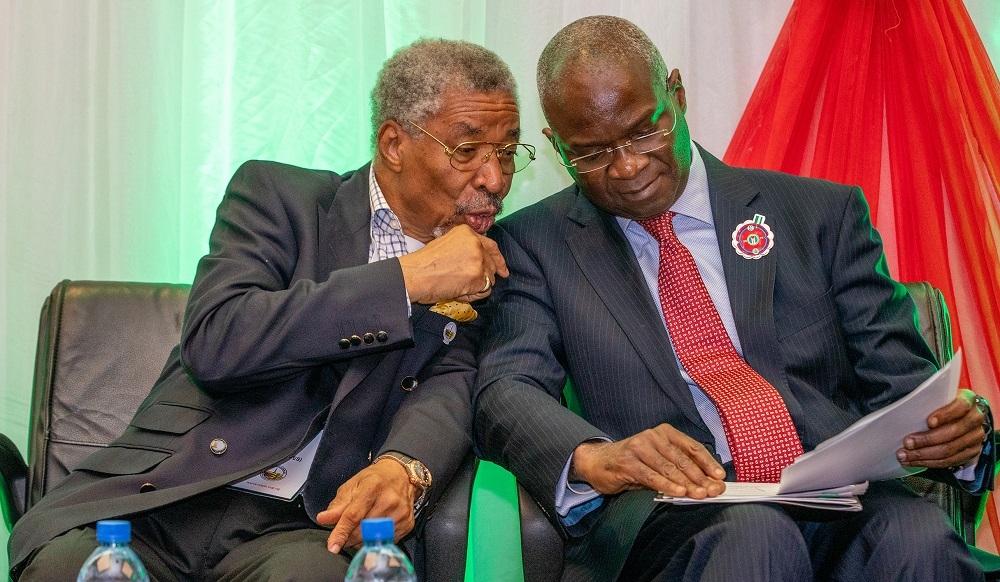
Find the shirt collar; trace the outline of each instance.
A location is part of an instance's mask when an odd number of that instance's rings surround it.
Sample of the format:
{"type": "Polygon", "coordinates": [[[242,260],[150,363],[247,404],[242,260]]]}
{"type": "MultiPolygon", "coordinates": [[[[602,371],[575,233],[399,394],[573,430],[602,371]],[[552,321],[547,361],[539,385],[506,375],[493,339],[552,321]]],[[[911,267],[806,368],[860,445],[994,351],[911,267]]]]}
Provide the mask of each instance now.
{"type": "MultiPolygon", "coordinates": [[[[697,147],[692,140],[690,145],[691,159],[688,180],[682,193],[670,208],[670,211],[695,219],[710,225],[714,224],[710,200],[707,173],[704,162],[697,147]]],[[[626,230],[633,221],[622,217],[615,217],[622,229],[626,230]]]]}

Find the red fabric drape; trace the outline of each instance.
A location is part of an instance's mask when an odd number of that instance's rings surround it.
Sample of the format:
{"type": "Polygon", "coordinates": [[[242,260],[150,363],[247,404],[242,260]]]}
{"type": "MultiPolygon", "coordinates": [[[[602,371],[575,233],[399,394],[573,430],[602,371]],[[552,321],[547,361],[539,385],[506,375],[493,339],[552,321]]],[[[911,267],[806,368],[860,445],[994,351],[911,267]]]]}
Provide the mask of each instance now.
{"type": "Polygon", "coordinates": [[[766,168],[860,185],[871,207],[874,222],[884,239],[891,272],[897,280],[926,280],[942,290],[950,307],[955,344],[964,350],[963,383],[1000,406],[1000,253],[1000,83],[964,5],[959,0],[795,0],[724,158],[732,165],[766,168]]]}

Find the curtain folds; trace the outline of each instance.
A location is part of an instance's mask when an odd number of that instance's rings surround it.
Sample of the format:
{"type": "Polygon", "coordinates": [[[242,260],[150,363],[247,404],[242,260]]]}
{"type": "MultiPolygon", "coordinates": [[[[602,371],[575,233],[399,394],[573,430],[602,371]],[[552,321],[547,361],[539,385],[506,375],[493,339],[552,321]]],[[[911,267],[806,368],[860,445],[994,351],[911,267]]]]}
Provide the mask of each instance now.
{"type": "Polygon", "coordinates": [[[942,290],[951,309],[955,342],[966,354],[962,383],[1000,404],[1000,270],[1000,198],[1000,82],[965,6],[952,0],[859,0],[848,3],[795,0],[724,158],[735,165],[766,168],[861,185],[872,210],[874,223],[884,237],[890,272],[899,280],[927,280],[942,290]]]}

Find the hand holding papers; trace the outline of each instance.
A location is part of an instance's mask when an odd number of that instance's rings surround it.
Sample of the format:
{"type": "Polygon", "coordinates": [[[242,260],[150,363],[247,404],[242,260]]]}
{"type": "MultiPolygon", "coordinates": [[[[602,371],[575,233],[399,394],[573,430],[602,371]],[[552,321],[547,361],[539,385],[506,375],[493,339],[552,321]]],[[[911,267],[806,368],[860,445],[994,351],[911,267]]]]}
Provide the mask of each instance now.
{"type": "Polygon", "coordinates": [[[800,456],[782,471],[780,484],[727,483],[727,490],[718,497],[700,500],[659,495],[656,500],[673,503],[735,503],[753,501],[766,501],[853,511],[862,509],[856,498],[867,489],[867,482],[901,477],[922,470],[902,467],[895,456],[906,435],[927,429],[926,420],[931,412],[950,403],[957,396],[962,357],[960,350],[952,360],[910,393],[892,404],[865,416],[837,435],[821,443],[813,450],[800,456]]]}

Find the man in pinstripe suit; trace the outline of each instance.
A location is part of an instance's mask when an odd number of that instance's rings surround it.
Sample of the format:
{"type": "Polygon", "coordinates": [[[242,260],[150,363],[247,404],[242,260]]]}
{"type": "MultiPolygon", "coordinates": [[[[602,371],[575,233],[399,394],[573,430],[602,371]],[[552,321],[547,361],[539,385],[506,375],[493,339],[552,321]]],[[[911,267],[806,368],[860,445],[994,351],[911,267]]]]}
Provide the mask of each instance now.
{"type": "MultiPolygon", "coordinates": [[[[537,71],[540,99],[550,128],[543,130],[576,184],[499,222],[494,234],[512,275],[496,287],[477,383],[475,433],[481,455],[508,468],[541,504],[567,540],[565,580],[764,580],[855,579],[982,580],[982,573],[937,506],[916,497],[897,482],[872,483],[859,513],[827,515],[765,504],[674,506],[652,502],[656,490],[699,498],[718,495],[735,476],[732,454],[715,405],[679,361],[660,306],[657,279],[659,245],[638,222],[672,212],[676,235],[691,254],[738,354],[782,396],[805,451],[839,432],[861,416],[902,397],[935,371],[938,364],[914,327],[915,304],[886,272],[882,248],[860,189],[772,172],[730,168],[691,142],[684,116],[687,105],[679,71],[669,72],[654,44],[631,22],[611,17],[589,17],[572,23],[557,34],[542,53],[537,71]],[[734,244],[733,231],[749,221],[769,225],[773,245],[758,254],[734,244]],[[581,405],[579,417],[559,404],[568,378],[581,405]]],[[[928,417],[928,430],[908,436],[898,454],[902,465],[929,468],[928,475],[979,492],[991,487],[995,453],[983,444],[991,431],[972,391],[963,390],[956,400],[928,417]]]]}

